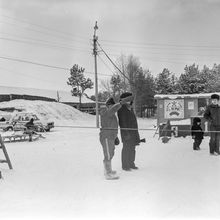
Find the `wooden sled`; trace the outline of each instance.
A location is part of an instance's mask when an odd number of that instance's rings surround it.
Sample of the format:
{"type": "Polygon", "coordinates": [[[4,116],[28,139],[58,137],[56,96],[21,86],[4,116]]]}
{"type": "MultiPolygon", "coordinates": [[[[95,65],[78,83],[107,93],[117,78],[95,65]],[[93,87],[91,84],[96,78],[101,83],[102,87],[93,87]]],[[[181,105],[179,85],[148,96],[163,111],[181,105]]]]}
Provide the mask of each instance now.
{"type": "Polygon", "coordinates": [[[9,135],[2,135],[3,142],[12,142],[29,141],[33,141],[38,140],[40,137],[45,138],[40,134],[34,133],[27,131],[20,131],[18,132],[19,131],[15,132],[9,135]]]}

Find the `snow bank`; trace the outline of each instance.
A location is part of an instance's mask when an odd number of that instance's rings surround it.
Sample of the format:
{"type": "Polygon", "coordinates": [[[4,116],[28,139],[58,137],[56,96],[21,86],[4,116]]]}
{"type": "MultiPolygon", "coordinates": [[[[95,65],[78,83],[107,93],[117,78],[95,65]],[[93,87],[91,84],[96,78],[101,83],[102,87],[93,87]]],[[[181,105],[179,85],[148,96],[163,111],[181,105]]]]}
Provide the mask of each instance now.
{"type": "MultiPolygon", "coordinates": [[[[1,102],[0,104],[0,108],[13,108],[17,109],[16,113],[19,110],[23,112],[31,112],[36,114],[41,118],[45,120],[55,121],[55,125],[64,124],[73,124],[73,121],[74,122],[85,120],[94,120],[94,116],[86,113],[84,113],[68,105],[56,102],[39,101],[39,100],[32,101],[28,100],[27,100],[18,99],[7,102],[1,102]]],[[[3,116],[7,113],[1,112],[3,116]]]]}

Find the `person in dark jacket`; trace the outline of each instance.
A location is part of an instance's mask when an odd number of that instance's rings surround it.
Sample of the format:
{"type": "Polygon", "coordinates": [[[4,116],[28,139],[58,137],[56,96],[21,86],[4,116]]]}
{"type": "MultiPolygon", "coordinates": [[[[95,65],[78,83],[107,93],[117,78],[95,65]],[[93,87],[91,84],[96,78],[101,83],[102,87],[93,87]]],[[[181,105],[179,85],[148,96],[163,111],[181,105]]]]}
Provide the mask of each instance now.
{"type": "Polygon", "coordinates": [[[126,171],[130,171],[132,169],[138,169],[138,168],[135,164],[136,146],[139,145],[140,141],[140,136],[139,136],[137,120],[132,107],[133,100],[133,96],[132,93],[126,92],[120,96],[120,99],[131,96],[132,97],[132,101],[124,104],[122,106],[118,111],[118,117],[120,129],[121,137],[123,145],[122,151],[121,154],[122,165],[122,169],[126,171]]]}
{"type": "Polygon", "coordinates": [[[191,128],[191,133],[192,137],[194,140],[193,146],[193,150],[200,150],[200,145],[202,141],[204,134],[204,133],[201,126],[201,119],[199,117],[195,117],[194,119],[193,117],[193,124],[191,128]]]}
{"type": "Polygon", "coordinates": [[[209,121],[210,125],[210,140],[209,144],[210,154],[213,155],[218,155],[220,154],[219,150],[220,132],[220,107],[218,103],[219,101],[219,95],[217,94],[212,94],[211,97],[211,103],[206,109],[204,114],[204,118],[209,121]]]}
{"type": "Polygon", "coordinates": [[[35,127],[34,123],[34,119],[32,118],[31,117],[30,121],[28,121],[25,125],[26,128],[27,126],[27,129],[33,129],[35,127]]]}
{"type": "Polygon", "coordinates": [[[31,117],[30,121],[28,121],[25,125],[25,127],[28,129],[24,132],[27,133],[29,136],[29,140],[31,143],[32,139],[32,135],[34,134],[35,125],[34,124],[34,119],[32,118],[31,117]]]}

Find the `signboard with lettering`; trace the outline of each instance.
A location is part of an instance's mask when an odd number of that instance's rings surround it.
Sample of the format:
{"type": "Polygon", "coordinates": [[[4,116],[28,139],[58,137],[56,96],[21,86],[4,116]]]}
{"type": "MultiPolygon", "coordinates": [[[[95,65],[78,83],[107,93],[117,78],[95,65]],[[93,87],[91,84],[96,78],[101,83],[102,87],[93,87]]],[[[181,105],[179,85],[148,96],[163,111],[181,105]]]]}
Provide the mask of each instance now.
{"type": "Polygon", "coordinates": [[[174,100],[164,100],[164,110],[165,119],[172,119],[172,118],[176,119],[180,119],[184,118],[184,100],[182,99],[176,99],[174,100]]]}

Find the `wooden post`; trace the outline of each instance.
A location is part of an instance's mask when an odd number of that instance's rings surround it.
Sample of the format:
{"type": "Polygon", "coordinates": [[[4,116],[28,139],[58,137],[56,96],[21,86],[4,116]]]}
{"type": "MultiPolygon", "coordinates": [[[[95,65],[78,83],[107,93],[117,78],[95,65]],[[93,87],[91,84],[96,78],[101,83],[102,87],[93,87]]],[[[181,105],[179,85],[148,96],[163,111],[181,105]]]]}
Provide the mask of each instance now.
{"type": "Polygon", "coordinates": [[[3,141],[1,135],[0,136],[0,148],[2,149],[5,156],[6,160],[0,160],[0,163],[8,163],[9,168],[12,169],[13,169],[10,159],[7,152],[3,141]]]}

